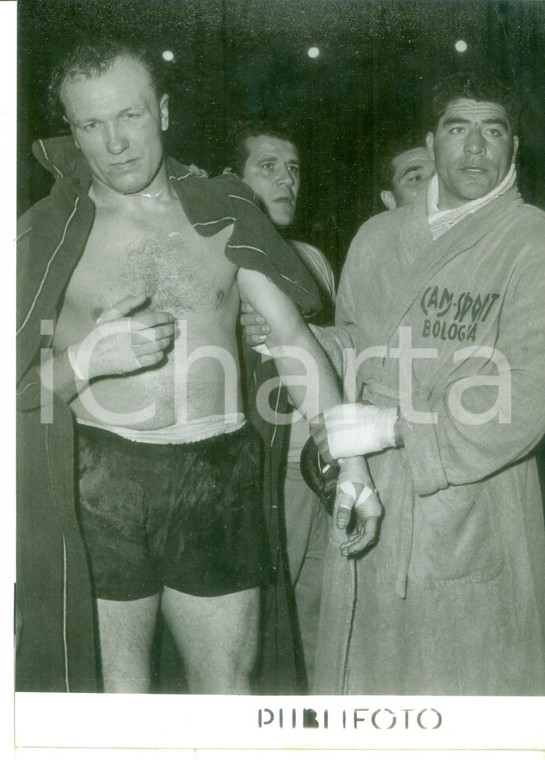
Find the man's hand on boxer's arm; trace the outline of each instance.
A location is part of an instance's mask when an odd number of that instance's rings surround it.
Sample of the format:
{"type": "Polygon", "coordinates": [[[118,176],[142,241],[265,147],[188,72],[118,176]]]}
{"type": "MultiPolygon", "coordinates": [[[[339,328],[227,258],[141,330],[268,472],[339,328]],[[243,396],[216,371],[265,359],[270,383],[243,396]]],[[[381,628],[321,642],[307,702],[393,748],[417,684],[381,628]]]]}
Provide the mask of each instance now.
{"type": "Polygon", "coordinates": [[[191,173],[198,177],[203,178],[209,178],[209,173],[204,169],[203,169],[192,163],[188,165],[188,169],[189,169],[191,173]]]}
{"type": "Polygon", "coordinates": [[[271,328],[261,314],[253,309],[249,303],[242,301],[241,306],[241,315],[240,320],[243,327],[243,336],[245,341],[249,347],[254,347],[259,346],[265,343],[270,332],[271,328]]]}
{"type": "Polygon", "coordinates": [[[335,518],[337,528],[345,530],[348,526],[354,508],[357,516],[357,527],[355,532],[349,536],[349,540],[340,546],[341,554],[349,558],[360,553],[378,540],[380,521],[383,514],[383,509],[373,485],[367,482],[369,477],[367,468],[362,456],[340,460],[340,471],[337,483],[335,518]]]}
{"type": "Polygon", "coordinates": [[[374,453],[390,447],[402,445],[399,433],[398,418],[399,411],[397,407],[382,408],[369,404],[352,403],[350,404],[339,404],[328,409],[310,421],[310,432],[323,459],[329,463],[342,458],[374,453]]]}

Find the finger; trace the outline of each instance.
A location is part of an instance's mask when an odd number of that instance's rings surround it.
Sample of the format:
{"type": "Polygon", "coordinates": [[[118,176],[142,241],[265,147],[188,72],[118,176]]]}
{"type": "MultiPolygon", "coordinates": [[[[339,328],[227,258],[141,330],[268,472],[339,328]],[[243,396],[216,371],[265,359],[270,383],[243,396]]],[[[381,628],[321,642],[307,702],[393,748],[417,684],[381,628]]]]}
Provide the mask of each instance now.
{"type": "Polygon", "coordinates": [[[255,311],[251,305],[251,304],[245,301],[241,301],[241,309],[242,313],[250,313],[255,312],[255,311]]]}
{"type": "Polygon", "coordinates": [[[174,326],[175,320],[174,316],[168,312],[146,311],[131,319],[131,330],[132,332],[145,330],[149,328],[155,328],[162,325],[174,326]]]}
{"type": "Polygon", "coordinates": [[[164,356],[163,351],[156,351],[152,353],[135,356],[140,368],[150,367],[158,363],[163,360],[164,356]]]}
{"type": "Polygon", "coordinates": [[[336,527],[342,530],[347,528],[350,521],[351,516],[352,512],[351,508],[340,506],[338,509],[336,517],[336,527]]]}
{"type": "Polygon", "coordinates": [[[249,336],[245,338],[245,340],[248,346],[258,349],[266,344],[267,338],[266,336],[249,336]]]}
{"type": "Polygon", "coordinates": [[[207,171],[203,169],[200,168],[194,164],[190,164],[188,168],[189,168],[192,173],[199,177],[205,177],[205,178],[209,177],[209,175],[207,171]]]}
{"type": "Polygon", "coordinates": [[[243,326],[243,333],[246,340],[250,337],[263,338],[270,333],[270,326],[266,323],[261,325],[257,325],[253,323],[245,323],[241,317],[241,323],[243,326]]]}
{"type": "Polygon", "coordinates": [[[257,347],[261,346],[267,342],[267,336],[261,335],[251,335],[249,336],[245,336],[245,340],[248,345],[252,347],[257,347]]]}
{"type": "Polygon", "coordinates": [[[167,339],[172,340],[175,333],[175,327],[174,323],[152,327],[143,327],[137,331],[134,331],[134,319],[132,325],[133,328],[131,337],[133,346],[151,342],[158,340],[167,339]]]}
{"type": "Polygon", "coordinates": [[[344,556],[350,557],[358,554],[371,545],[377,540],[378,534],[379,518],[375,517],[371,517],[367,519],[362,531],[354,538],[341,545],[340,548],[341,554],[344,556]]]}
{"type": "Polygon", "coordinates": [[[240,318],[240,322],[243,327],[245,331],[250,331],[254,333],[262,331],[265,329],[265,325],[269,329],[265,322],[263,318],[258,319],[258,315],[254,314],[241,314],[240,318]]]}
{"type": "Polygon", "coordinates": [[[262,316],[255,312],[251,313],[242,313],[240,317],[240,321],[243,326],[247,329],[252,329],[256,331],[262,328],[260,327],[266,325],[265,320],[262,316]]]}
{"type": "Polygon", "coordinates": [[[263,331],[266,329],[265,326],[247,326],[243,325],[243,335],[246,340],[256,340],[265,339],[267,337],[263,331]]]}
{"type": "Polygon", "coordinates": [[[335,520],[337,528],[342,529],[346,528],[349,522],[352,511],[352,508],[356,499],[356,490],[354,484],[350,482],[342,482],[338,482],[335,502],[336,510],[336,520],[335,520]]]}
{"type": "Polygon", "coordinates": [[[105,309],[96,321],[97,324],[107,321],[118,319],[125,316],[135,309],[141,306],[147,301],[148,296],[145,292],[138,295],[131,295],[127,296],[112,306],[107,309],[105,309]]]}
{"type": "Polygon", "coordinates": [[[166,338],[133,345],[132,350],[135,356],[140,357],[154,353],[158,351],[165,352],[172,343],[172,339],[166,338]]]}

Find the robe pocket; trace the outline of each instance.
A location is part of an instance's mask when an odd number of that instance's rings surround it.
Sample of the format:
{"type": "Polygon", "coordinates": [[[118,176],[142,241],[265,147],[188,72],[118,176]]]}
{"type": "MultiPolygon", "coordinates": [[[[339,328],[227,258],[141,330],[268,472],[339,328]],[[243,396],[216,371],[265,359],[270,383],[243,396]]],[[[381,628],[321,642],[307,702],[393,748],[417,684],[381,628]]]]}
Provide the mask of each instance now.
{"type": "Polygon", "coordinates": [[[409,571],[409,577],[419,584],[434,588],[457,584],[480,583],[488,581],[500,574],[503,563],[503,556],[497,517],[485,482],[460,486],[453,486],[429,496],[417,498],[415,503],[413,541],[409,571]]]}

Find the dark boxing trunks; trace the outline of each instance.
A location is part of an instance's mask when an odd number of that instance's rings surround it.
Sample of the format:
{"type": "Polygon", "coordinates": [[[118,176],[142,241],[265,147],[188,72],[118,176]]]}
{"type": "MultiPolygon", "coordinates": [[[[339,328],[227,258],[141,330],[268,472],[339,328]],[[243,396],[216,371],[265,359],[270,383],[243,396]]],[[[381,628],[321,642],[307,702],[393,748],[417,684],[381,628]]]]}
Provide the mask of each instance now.
{"type": "Polygon", "coordinates": [[[218,596],[266,584],[270,581],[270,563],[260,496],[258,492],[258,467],[255,440],[251,443],[248,428],[190,444],[158,444],[136,443],[110,432],[84,425],[78,425],[79,471],[79,502],[82,527],[89,554],[96,597],[104,599],[128,601],[153,595],[165,586],[194,596],[218,596]]]}

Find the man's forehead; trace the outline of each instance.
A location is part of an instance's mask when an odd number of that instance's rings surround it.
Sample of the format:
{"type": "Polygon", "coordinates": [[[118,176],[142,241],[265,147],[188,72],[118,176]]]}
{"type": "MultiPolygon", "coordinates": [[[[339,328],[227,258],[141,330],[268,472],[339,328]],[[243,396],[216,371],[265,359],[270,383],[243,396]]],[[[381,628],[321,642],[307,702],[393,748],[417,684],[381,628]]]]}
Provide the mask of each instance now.
{"type": "Polygon", "coordinates": [[[296,147],[291,141],[281,138],[263,134],[264,135],[250,136],[246,138],[246,144],[249,158],[255,158],[264,154],[281,155],[285,158],[287,157],[298,162],[298,152],[296,147]]]}
{"type": "Polygon", "coordinates": [[[107,70],[97,75],[89,75],[82,73],[76,73],[66,78],[62,85],[61,92],[63,103],[69,100],[71,104],[81,106],[103,98],[122,98],[138,92],[145,96],[154,91],[150,75],[145,66],[135,59],[127,57],[121,57],[116,59],[107,70]]]}
{"type": "Polygon", "coordinates": [[[419,166],[426,165],[431,162],[425,147],[418,147],[406,151],[394,157],[392,161],[392,165],[396,176],[400,175],[408,166],[412,165],[419,166]]]}
{"type": "Polygon", "coordinates": [[[447,105],[443,114],[440,119],[439,123],[443,123],[444,121],[459,118],[460,120],[481,121],[489,121],[492,119],[497,119],[509,123],[507,113],[503,105],[492,101],[480,101],[464,98],[460,98],[452,101],[447,105]]]}

